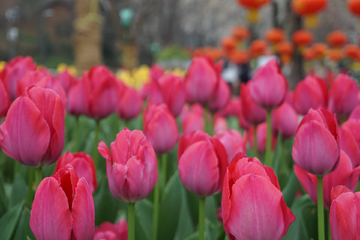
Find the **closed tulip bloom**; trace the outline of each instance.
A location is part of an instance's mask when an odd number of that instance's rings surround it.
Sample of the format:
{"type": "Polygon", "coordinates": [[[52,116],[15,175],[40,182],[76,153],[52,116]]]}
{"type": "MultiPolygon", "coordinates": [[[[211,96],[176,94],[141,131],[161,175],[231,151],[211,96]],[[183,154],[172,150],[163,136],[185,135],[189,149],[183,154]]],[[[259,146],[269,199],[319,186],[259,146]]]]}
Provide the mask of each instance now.
{"type": "Polygon", "coordinates": [[[56,78],[57,80],[63,88],[64,89],[67,94],[72,85],[74,81],[74,77],[66,70],[61,73],[58,74],[56,78]]]}
{"type": "Polygon", "coordinates": [[[17,85],[18,83],[27,72],[30,71],[36,70],[36,65],[33,60],[30,56],[25,57],[21,56],[18,56],[9,61],[1,73],[3,80],[12,100],[16,98],[17,85]]]}
{"type": "Polygon", "coordinates": [[[341,117],[348,117],[354,109],[358,104],[357,98],[359,93],[359,89],[356,82],[347,75],[343,74],[339,74],[336,78],[332,86],[329,91],[329,109],[341,117]]]}
{"type": "Polygon", "coordinates": [[[95,228],[95,218],[94,203],[90,189],[85,179],[78,177],[72,166],[67,164],[52,176],[43,179],[37,189],[32,207],[30,219],[30,227],[36,239],[41,240],[55,239],[60,240],[92,240],[95,228]]]}
{"type": "Polygon", "coordinates": [[[336,118],[325,109],[315,109],[317,110],[310,109],[307,115],[303,118],[298,127],[292,151],[292,156],[295,162],[299,167],[308,172],[319,176],[323,176],[333,171],[338,165],[340,154],[338,127],[336,118]]]}
{"type": "MultiPolygon", "coordinates": [[[[257,144],[257,152],[261,154],[265,152],[266,144],[266,139],[267,123],[265,122],[258,125],[256,130],[257,144]]],[[[249,129],[249,140],[250,146],[253,150],[254,138],[254,126],[251,126],[249,129]]],[[[271,135],[272,141],[271,139],[272,145],[271,147],[273,151],[274,150],[276,146],[277,138],[273,134],[271,135]]]]}
{"type": "Polygon", "coordinates": [[[140,88],[138,91],[139,94],[143,100],[146,100],[149,96],[151,92],[151,83],[144,83],[140,88]]]}
{"type": "Polygon", "coordinates": [[[214,137],[218,139],[223,145],[227,153],[228,159],[228,160],[229,165],[231,161],[236,154],[240,152],[245,153],[246,153],[247,134],[245,132],[243,137],[237,130],[224,130],[217,132],[214,137]]]}
{"type": "Polygon", "coordinates": [[[55,174],[59,169],[68,164],[71,164],[79,177],[84,177],[87,182],[92,193],[96,190],[97,187],[96,172],[95,166],[93,160],[91,156],[83,152],[75,153],[66,152],[62,157],[60,157],[56,164],[56,166],[54,172],[55,174]]]}
{"type": "Polygon", "coordinates": [[[352,162],[353,166],[359,166],[360,164],[360,120],[350,119],[349,119],[340,127],[339,136],[340,149],[342,150],[348,155],[352,162]]]}
{"type": "Polygon", "coordinates": [[[203,117],[203,113],[202,113],[195,111],[191,111],[184,119],[182,123],[182,130],[183,134],[188,134],[194,131],[195,131],[199,130],[204,131],[204,124],[203,117]]]}
{"type": "Polygon", "coordinates": [[[185,187],[190,191],[202,197],[213,195],[221,191],[224,177],[228,164],[228,160],[225,148],[218,139],[212,138],[207,134],[201,131],[197,131],[181,137],[178,150],[178,166],[180,179],[185,187]]]}
{"type": "Polygon", "coordinates": [[[158,80],[152,80],[151,85],[150,105],[165,103],[172,114],[176,117],[179,115],[185,103],[185,91],[184,82],[182,78],[169,73],[164,75],[158,80]]]}
{"type": "Polygon", "coordinates": [[[0,118],[2,118],[7,112],[11,104],[11,99],[9,94],[7,90],[1,77],[0,78],[0,103],[1,101],[0,108],[0,118]]]}
{"type": "MultiPolygon", "coordinates": [[[[360,167],[353,167],[352,163],[348,156],[345,152],[341,151],[340,157],[340,161],[338,167],[334,171],[329,174],[324,176],[323,181],[324,206],[329,210],[331,203],[331,189],[338,185],[342,185],[346,186],[353,191],[357,188],[357,182],[360,175],[360,167]]],[[[305,171],[296,165],[295,164],[294,169],[295,173],[300,182],[313,201],[317,204],[317,179],[316,175],[311,174],[305,171]]]]}
{"type": "Polygon", "coordinates": [[[285,78],[282,74],[281,70],[278,65],[276,59],[273,59],[263,66],[258,69],[255,73],[249,87],[250,94],[255,103],[264,108],[269,109],[275,108],[282,104],[285,98],[288,86],[287,80],[285,78]]]}
{"type": "Polygon", "coordinates": [[[349,115],[349,119],[353,119],[360,120],[360,106],[357,106],[352,112],[350,116],[349,115]]]}
{"type": "Polygon", "coordinates": [[[188,103],[199,103],[203,105],[206,105],[214,101],[216,97],[216,94],[220,79],[220,74],[222,66],[218,64],[215,66],[213,62],[209,58],[203,57],[195,57],[192,61],[185,77],[185,84],[186,98],[188,103]]]}
{"type": "Polygon", "coordinates": [[[266,121],[266,111],[255,103],[249,91],[249,86],[253,83],[249,82],[246,86],[246,84],[241,84],[240,94],[241,98],[241,109],[244,119],[248,122],[252,124],[257,125],[265,121],[266,121]]]}
{"type": "Polygon", "coordinates": [[[128,228],[127,223],[125,219],[121,219],[119,223],[113,224],[109,222],[105,222],[95,229],[95,232],[93,240],[127,240],[128,238],[128,228]]]}
{"type": "Polygon", "coordinates": [[[272,130],[274,135],[277,136],[279,132],[284,139],[290,138],[294,136],[296,132],[299,118],[296,112],[291,105],[285,102],[280,106],[272,111],[272,130]]]}
{"type": "Polygon", "coordinates": [[[229,103],[231,95],[231,91],[229,85],[224,80],[220,78],[219,83],[219,85],[217,89],[217,92],[215,100],[209,106],[209,110],[213,112],[216,112],[221,110],[222,109],[229,103]]]}
{"type": "Polygon", "coordinates": [[[64,109],[63,104],[59,96],[52,90],[39,87],[30,87],[24,94],[13,102],[9,109],[6,117],[0,127],[0,144],[5,154],[23,164],[28,166],[37,167],[45,166],[53,163],[59,158],[63,149],[64,141],[64,109]]]}
{"type": "Polygon", "coordinates": [[[88,113],[89,109],[88,100],[87,101],[88,95],[87,89],[84,85],[84,81],[80,80],[75,81],[72,86],[69,90],[68,94],[67,109],[69,113],[75,116],[85,115],[88,113]]]}
{"type": "Polygon", "coordinates": [[[283,198],[276,175],[273,170],[269,167],[262,165],[257,158],[247,158],[245,154],[239,153],[232,160],[226,173],[223,188],[221,205],[224,229],[227,235],[230,240],[250,239],[273,240],[278,240],[284,237],[289,227],[295,219],[294,215],[286,205],[283,198]]]}
{"type": "Polygon", "coordinates": [[[155,153],[150,143],[142,132],[138,130],[130,131],[126,128],[117,134],[115,141],[110,144],[111,152],[103,141],[98,144],[98,152],[106,159],[107,175],[110,190],[114,197],[125,202],[135,202],[143,199],[150,194],[158,179],[157,162],[155,153]]]}
{"type": "Polygon", "coordinates": [[[148,109],[144,112],[144,133],[146,137],[150,142],[154,149],[156,153],[161,154],[168,152],[173,148],[179,139],[179,135],[176,121],[173,115],[169,111],[165,104],[160,104],[156,105],[153,105],[148,109]]]}
{"type": "Polygon", "coordinates": [[[229,128],[226,118],[225,118],[219,114],[215,114],[214,119],[214,121],[213,132],[216,133],[220,131],[226,130],[225,131],[229,129],[229,128]]]}
{"type": "Polygon", "coordinates": [[[306,115],[308,111],[312,108],[327,108],[327,87],[325,82],[321,79],[317,77],[309,75],[304,80],[299,82],[295,88],[293,94],[293,105],[295,109],[298,113],[302,115],[306,115]]]}
{"type": "Polygon", "coordinates": [[[230,116],[234,117],[238,117],[240,113],[241,109],[241,101],[240,97],[235,97],[237,98],[232,98],[225,107],[220,112],[221,115],[225,117],[230,117],[230,116]]]}
{"type": "Polygon", "coordinates": [[[164,73],[164,69],[160,66],[157,64],[155,64],[151,66],[149,74],[150,74],[150,79],[154,80],[158,80],[164,73]]]}
{"type": "Polygon", "coordinates": [[[243,129],[244,130],[248,130],[250,128],[251,124],[251,122],[250,124],[246,118],[245,118],[242,107],[241,107],[238,117],[238,123],[239,127],[243,129]]]}
{"type": "Polygon", "coordinates": [[[131,120],[139,115],[142,109],[143,101],[141,97],[136,90],[131,87],[126,86],[124,85],[120,93],[120,98],[118,104],[117,110],[116,111],[118,116],[123,119],[127,120],[131,120]]]}

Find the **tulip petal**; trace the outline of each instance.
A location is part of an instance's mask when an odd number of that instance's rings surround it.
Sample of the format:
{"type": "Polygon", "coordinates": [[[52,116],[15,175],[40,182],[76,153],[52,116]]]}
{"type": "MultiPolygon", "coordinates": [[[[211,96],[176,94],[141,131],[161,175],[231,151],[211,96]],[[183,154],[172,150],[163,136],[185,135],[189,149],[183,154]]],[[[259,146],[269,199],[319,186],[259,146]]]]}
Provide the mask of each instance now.
{"type": "Polygon", "coordinates": [[[316,176],[308,173],[298,166],[296,165],[294,165],[294,171],[297,177],[301,184],[309,195],[312,200],[316,203],[317,203],[317,180],[316,176]]]}
{"type": "Polygon", "coordinates": [[[349,157],[351,160],[353,167],[359,166],[360,164],[360,150],[359,146],[356,141],[355,137],[351,133],[349,130],[349,129],[341,127],[339,132],[340,134],[340,142],[339,140],[340,149],[344,151],[349,157]]]}
{"type": "Polygon", "coordinates": [[[332,188],[331,193],[331,202],[333,201],[342,194],[348,192],[353,192],[345,186],[341,185],[339,185],[337,186],[332,188]]]}
{"type": "Polygon", "coordinates": [[[98,150],[102,157],[103,156],[107,161],[111,162],[111,158],[110,151],[106,144],[102,141],[98,144],[98,150]]]}
{"type": "Polygon", "coordinates": [[[44,240],[53,239],[66,240],[70,239],[71,232],[72,228],[72,217],[69,209],[68,202],[67,198],[64,192],[55,178],[50,177],[43,180],[38,187],[32,207],[30,219],[30,226],[37,240],[44,240]]]}

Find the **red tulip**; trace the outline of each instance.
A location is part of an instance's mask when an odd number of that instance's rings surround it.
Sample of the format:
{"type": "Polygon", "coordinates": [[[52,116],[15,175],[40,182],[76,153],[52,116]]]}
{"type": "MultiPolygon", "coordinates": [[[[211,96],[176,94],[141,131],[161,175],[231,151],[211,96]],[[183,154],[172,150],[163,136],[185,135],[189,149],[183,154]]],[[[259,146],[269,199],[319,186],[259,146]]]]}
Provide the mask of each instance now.
{"type": "Polygon", "coordinates": [[[227,153],[228,159],[228,161],[229,165],[231,161],[236,154],[240,152],[245,153],[246,153],[246,151],[247,135],[245,131],[244,136],[241,136],[241,135],[238,131],[234,130],[223,130],[218,132],[217,132],[214,137],[218,139],[223,145],[227,153]]]}
{"type": "Polygon", "coordinates": [[[117,111],[117,115],[121,118],[126,120],[130,120],[138,116],[140,113],[142,109],[143,102],[141,97],[136,90],[131,87],[130,87],[123,85],[122,89],[120,93],[120,99],[118,103],[117,111]]]}
{"type": "Polygon", "coordinates": [[[181,77],[176,76],[170,73],[171,74],[166,74],[162,76],[159,80],[152,80],[151,86],[150,105],[156,104],[165,103],[169,109],[172,114],[176,117],[179,115],[185,103],[185,91],[184,82],[181,77]]]}
{"type": "Polygon", "coordinates": [[[347,121],[341,126],[339,133],[339,139],[340,149],[344,151],[349,157],[351,160],[354,167],[360,165],[360,120],[351,119],[347,121]]]}
{"type": "Polygon", "coordinates": [[[298,121],[298,116],[296,112],[291,105],[285,102],[282,105],[272,111],[272,130],[274,135],[277,136],[279,131],[283,139],[290,138],[295,135],[297,129],[298,121]]]}
{"type": "Polygon", "coordinates": [[[219,114],[215,114],[214,119],[214,121],[213,132],[216,133],[220,131],[225,131],[229,129],[229,128],[226,118],[225,118],[219,114]]]}
{"type": "Polygon", "coordinates": [[[287,80],[285,78],[282,74],[280,69],[275,58],[263,66],[258,69],[255,73],[252,80],[249,86],[249,91],[251,96],[255,103],[264,108],[269,109],[275,108],[282,104],[283,100],[284,101],[288,86],[287,80]]]}
{"type": "Polygon", "coordinates": [[[0,103],[1,101],[0,110],[0,118],[2,118],[7,112],[11,104],[11,99],[9,94],[7,90],[1,77],[0,75],[0,103]]]}
{"type": "Polygon", "coordinates": [[[259,124],[265,121],[266,121],[266,111],[255,103],[249,91],[249,86],[253,83],[249,82],[246,86],[246,84],[241,84],[240,92],[241,100],[241,108],[243,115],[244,119],[252,124],[258,125],[259,124]]]}
{"type": "Polygon", "coordinates": [[[74,78],[71,74],[70,75],[66,69],[64,72],[58,74],[56,78],[57,80],[61,85],[67,94],[74,81],[74,78]]]}
{"type": "Polygon", "coordinates": [[[273,170],[269,167],[262,165],[257,158],[247,158],[245,154],[239,153],[232,160],[226,173],[223,188],[222,199],[221,203],[224,229],[227,235],[230,240],[245,239],[270,239],[275,240],[282,239],[285,235],[289,227],[295,219],[294,215],[286,205],[283,198],[276,175],[273,170]]]}
{"type": "Polygon", "coordinates": [[[192,61],[185,77],[185,84],[186,98],[188,103],[198,103],[206,105],[214,101],[216,97],[217,89],[219,84],[220,78],[220,72],[222,67],[219,64],[215,66],[213,62],[209,58],[203,57],[195,57],[192,61]]]}
{"type": "MultiPolygon", "coordinates": [[[[266,139],[267,123],[265,122],[263,123],[258,125],[256,130],[257,142],[257,152],[261,154],[265,152],[266,144],[266,139]]],[[[250,146],[253,150],[254,132],[254,126],[251,126],[249,129],[249,140],[250,146]]],[[[276,146],[276,140],[277,142],[276,136],[272,135],[271,134],[272,140],[271,139],[272,145],[272,150],[274,150],[276,146]]]]}
{"type": "Polygon", "coordinates": [[[222,109],[229,103],[231,95],[231,91],[229,86],[227,82],[221,78],[220,78],[216,96],[215,100],[209,106],[209,110],[213,112],[216,112],[222,109]]]}
{"type": "Polygon", "coordinates": [[[358,220],[360,217],[360,209],[358,203],[360,200],[360,192],[353,193],[353,192],[345,187],[341,186],[338,186],[332,190],[333,196],[333,200],[331,205],[329,218],[330,222],[331,236],[333,240],[354,239],[358,239],[360,234],[359,222],[358,220]]]}
{"type": "Polygon", "coordinates": [[[56,164],[54,172],[55,174],[59,169],[68,164],[71,164],[79,177],[84,177],[87,182],[92,193],[96,190],[97,187],[96,172],[95,166],[93,160],[91,156],[83,152],[75,153],[66,152],[62,157],[60,157],[56,164]]]}
{"type": "Polygon", "coordinates": [[[347,75],[343,74],[339,74],[336,78],[332,86],[329,91],[329,109],[333,112],[340,116],[346,117],[349,116],[354,109],[358,104],[357,99],[359,91],[357,83],[353,80],[347,75]]]}
{"type": "Polygon", "coordinates": [[[128,238],[128,227],[127,223],[125,219],[121,219],[119,223],[113,224],[109,222],[105,222],[95,229],[95,232],[93,240],[127,240],[128,238]]]}
{"type": "Polygon", "coordinates": [[[98,144],[98,150],[103,157],[106,158],[107,176],[110,190],[114,197],[122,201],[129,202],[135,202],[144,199],[153,189],[158,179],[157,165],[157,161],[155,153],[150,143],[142,132],[138,130],[130,131],[126,128],[117,134],[115,141],[111,143],[111,152],[103,141],[98,144]]]}
{"type": "Polygon", "coordinates": [[[238,117],[238,123],[239,127],[245,130],[248,130],[249,129],[251,125],[247,120],[244,115],[242,106],[240,109],[240,111],[238,117]]]}
{"type": "Polygon", "coordinates": [[[151,66],[150,71],[150,79],[154,80],[158,80],[164,73],[164,69],[160,66],[156,64],[155,64],[151,66]]]}
{"type": "MultiPolygon", "coordinates": [[[[353,190],[356,188],[358,179],[360,175],[360,167],[353,168],[351,161],[348,156],[345,152],[341,151],[339,165],[334,171],[329,174],[324,176],[323,181],[324,206],[329,210],[331,203],[331,191],[332,187],[339,185],[344,185],[353,190]]],[[[316,176],[305,171],[298,166],[294,165],[294,170],[297,177],[304,188],[314,202],[317,203],[317,178],[316,176]]]]}
{"type": "Polygon", "coordinates": [[[353,119],[360,120],[360,106],[357,106],[352,112],[350,116],[349,115],[349,119],[353,119]]]}
{"type": "Polygon", "coordinates": [[[36,65],[31,57],[29,56],[26,57],[18,56],[7,63],[5,67],[1,73],[3,80],[12,100],[14,100],[16,97],[17,84],[28,71],[31,71],[36,70],[36,65]]]}
{"type": "Polygon", "coordinates": [[[0,144],[5,154],[25,165],[35,167],[46,166],[56,161],[60,156],[63,149],[64,141],[64,109],[63,104],[59,96],[52,90],[39,87],[29,87],[23,96],[16,99],[10,107],[6,117],[0,127],[0,144]]]}
{"type": "Polygon", "coordinates": [[[199,130],[204,131],[204,124],[203,117],[204,111],[201,105],[199,104],[193,104],[190,109],[186,110],[186,108],[183,108],[184,111],[180,114],[180,119],[182,123],[182,130],[183,134],[188,134],[194,131],[195,131],[199,130]]]}
{"type": "Polygon", "coordinates": [[[212,138],[207,134],[201,131],[197,131],[181,137],[178,150],[178,166],[180,179],[185,187],[190,191],[202,197],[213,195],[221,191],[223,181],[227,166],[228,167],[226,150],[219,140],[215,138],[212,138]]]}
{"type": "Polygon", "coordinates": [[[335,116],[332,116],[326,109],[318,109],[316,110],[310,109],[307,115],[302,120],[299,125],[297,130],[293,147],[292,154],[294,161],[299,167],[308,172],[319,176],[323,176],[335,170],[338,164],[340,155],[338,127],[335,116]]]}
{"type": "Polygon", "coordinates": [[[295,109],[298,113],[302,115],[306,115],[308,111],[312,108],[326,108],[327,104],[327,88],[326,84],[322,79],[312,76],[307,76],[304,80],[298,83],[294,90],[293,95],[293,105],[295,109]]]}
{"type": "Polygon", "coordinates": [[[84,86],[84,81],[80,79],[74,82],[73,86],[69,89],[68,96],[67,108],[70,114],[75,115],[73,116],[78,116],[87,114],[88,110],[88,102],[87,97],[88,99],[88,94],[87,87],[84,86]]]}
{"type": "Polygon", "coordinates": [[[240,97],[236,97],[236,98],[231,99],[225,107],[220,112],[221,115],[225,117],[229,117],[230,116],[234,117],[238,117],[240,113],[241,109],[241,101],[240,97]]]}
{"type": "Polygon", "coordinates": [[[89,186],[84,178],[79,179],[75,171],[72,166],[68,164],[62,168],[52,176],[42,180],[36,192],[34,201],[32,207],[30,219],[30,227],[37,240],[46,240],[50,239],[67,240],[77,239],[78,240],[92,240],[95,228],[95,218],[94,203],[89,186]]]}

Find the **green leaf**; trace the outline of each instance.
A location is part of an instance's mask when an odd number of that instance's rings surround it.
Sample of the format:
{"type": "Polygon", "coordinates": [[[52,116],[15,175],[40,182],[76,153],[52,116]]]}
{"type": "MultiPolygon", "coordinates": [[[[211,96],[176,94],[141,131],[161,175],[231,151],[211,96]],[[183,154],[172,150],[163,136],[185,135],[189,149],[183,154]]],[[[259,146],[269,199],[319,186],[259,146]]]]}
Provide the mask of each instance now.
{"type": "MultiPolygon", "coordinates": [[[[143,199],[145,200],[140,201],[135,204],[136,214],[136,216],[138,223],[142,230],[147,240],[151,238],[152,230],[152,224],[153,208],[152,203],[147,199],[143,199]]],[[[137,228],[135,229],[136,233],[137,233],[139,229],[137,228]]],[[[139,239],[138,237],[135,238],[139,239]]],[[[143,239],[145,238],[140,238],[143,239]]]]}
{"type": "Polygon", "coordinates": [[[10,207],[11,207],[24,200],[25,201],[27,200],[28,196],[28,188],[24,180],[18,175],[17,175],[12,185],[12,187],[10,199],[10,207]]]}
{"type": "Polygon", "coordinates": [[[294,171],[292,171],[288,182],[282,192],[283,192],[283,196],[284,200],[287,205],[288,206],[292,206],[294,200],[296,195],[296,193],[300,186],[300,184],[296,176],[294,171]]]}
{"type": "Polygon", "coordinates": [[[26,207],[25,206],[20,217],[19,222],[16,228],[15,235],[13,239],[14,240],[22,240],[30,237],[31,238],[35,239],[35,238],[32,232],[29,224],[30,220],[30,210],[26,207]]]}
{"type": "Polygon", "coordinates": [[[218,223],[219,220],[217,218],[217,206],[215,198],[217,196],[208,196],[210,197],[206,197],[205,204],[205,218],[213,224],[218,223]]]}
{"type": "Polygon", "coordinates": [[[197,226],[198,224],[199,203],[199,199],[197,195],[191,192],[186,190],[186,195],[188,206],[190,213],[191,218],[192,220],[193,226],[197,226]]]}
{"type": "Polygon", "coordinates": [[[200,237],[199,236],[198,232],[195,232],[195,233],[185,239],[186,240],[196,240],[200,237]]]}
{"type": "Polygon", "coordinates": [[[14,231],[23,208],[25,202],[21,202],[8,210],[0,219],[0,239],[3,240],[9,240],[11,237],[14,231]]]}
{"type": "Polygon", "coordinates": [[[186,190],[183,186],[181,189],[182,197],[182,203],[180,212],[180,216],[178,224],[176,233],[174,239],[175,240],[180,240],[184,239],[189,236],[194,232],[194,226],[193,226],[189,208],[188,209],[188,204],[186,198],[186,190]]]}
{"type": "Polygon", "coordinates": [[[1,171],[0,174],[0,217],[3,216],[8,209],[8,200],[5,193],[4,185],[4,181],[1,171]]]}

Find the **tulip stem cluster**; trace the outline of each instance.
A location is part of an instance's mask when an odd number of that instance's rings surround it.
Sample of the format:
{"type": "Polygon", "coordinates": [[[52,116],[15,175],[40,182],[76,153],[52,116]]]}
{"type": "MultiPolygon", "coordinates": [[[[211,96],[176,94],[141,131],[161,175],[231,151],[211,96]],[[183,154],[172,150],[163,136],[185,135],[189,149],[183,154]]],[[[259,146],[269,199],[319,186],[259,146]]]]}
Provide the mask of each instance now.
{"type": "Polygon", "coordinates": [[[98,153],[97,148],[99,141],[100,124],[100,121],[97,120],[95,126],[95,130],[94,143],[93,152],[92,156],[96,167],[98,168],[99,167],[98,158],[98,153]]]}
{"type": "Polygon", "coordinates": [[[34,169],[35,168],[31,167],[29,169],[29,174],[28,191],[28,203],[30,207],[32,206],[33,198],[33,187],[34,169]]]}
{"type": "Polygon", "coordinates": [[[204,240],[205,226],[205,197],[200,197],[199,200],[199,240],[204,240]]]}
{"type": "Polygon", "coordinates": [[[271,144],[272,146],[271,139],[271,120],[271,110],[267,110],[267,127],[266,142],[265,159],[265,165],[271,167],[272,163],[271,154],[271,144]]]}
{"type": "Polygon", "coordinates": [[[325,240],[324,218],[323,196],[323,178],[322,176],[318,176],[317,179],[317,192],[318,196],[317,201],[318,221],[318,239],[321,240],[325,240]]]}
{"type": "Polygon", "coordinates": [[[162,172],[162,192],[164,195],[166,185],[166,181],[167,169],[167,155],[166,153],[161,155],[162,172]]]}
{"type": "Polygon", "coordinates": [[[128,240],[135,240],[135,203],[128,202],[128,240]]]}
{"type": "Polygon", "coordinates": [[[15,161],[14,164],[14,180],[15,178],[15,177],[18,172],[20,167],[20,163],[17,161],[15,161]]]}
{"type": "Polygon", "coordinates": [[[42,167],[38,167],[40,168],[36,168],[35,171],[35,176],[36,190],[38,186],[42,180],[42,167]]]}

